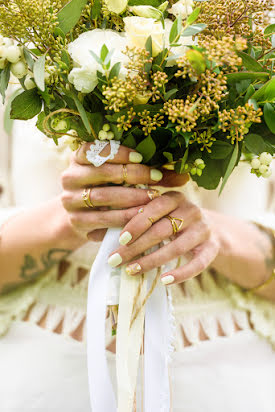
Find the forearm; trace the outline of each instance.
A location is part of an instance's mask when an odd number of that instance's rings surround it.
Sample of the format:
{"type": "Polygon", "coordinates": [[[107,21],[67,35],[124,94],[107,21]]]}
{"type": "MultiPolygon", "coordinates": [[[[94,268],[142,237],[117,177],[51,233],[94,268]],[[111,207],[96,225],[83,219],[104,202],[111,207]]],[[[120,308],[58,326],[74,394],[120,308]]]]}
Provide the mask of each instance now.
{"type": "Polygon", "coordinates": [[[4,290],[4,286],[21,284],[27,281],[36,279],[51,267],[85,242],[84,240],[77,236],[71,227],[68,221],[68,216],[63,208],[59,198],[55,198],[42,206],[20,213],[9,220],[5,223],[1,231],[0,254],[0,292],[4,290]]]}
{"type": "MultiPolygon", "coordinates": [[[[221,245],[219,253],[212,265],[212,267],[232,281],[247,289],[251,289],[257,287],[267,281],[270,277],[275,267],[275,260],[272,242],[269,236],[259,229],[253,224],[231,217],[210,211],[206,211],[213,225],[213,229],[217,236],[221,245]]],[[[273,281],[265,287],[255,293],[272,300],[275,300],[275,281],[273,281]]]]}

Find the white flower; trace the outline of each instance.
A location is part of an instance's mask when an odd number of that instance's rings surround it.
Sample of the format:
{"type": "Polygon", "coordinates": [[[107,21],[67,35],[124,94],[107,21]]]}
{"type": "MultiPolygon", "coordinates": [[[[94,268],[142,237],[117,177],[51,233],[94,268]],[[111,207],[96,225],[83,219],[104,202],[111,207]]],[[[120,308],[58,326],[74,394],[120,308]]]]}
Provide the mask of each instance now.
{"type": "Polygon", "coordinates": [[[186,18],[192,13],[194,2],[193,4],[193,0],[179,0],[179,1],[172,5],[172,7],[167,11],[177,17],[181,14],[182,18],[186,18]]]}
{"type": "Polygon", "coordinates": [[[97,86],[98,82],[96,71],[92,71],[89,67],[85,67],[78,68],[74,68],[69,74],[68,78],[70,83],[72,83],[77,91],[79,91],[83,93],[91,93],[94,89],[97,86]]]}
{"type": "Polygon", "coordinates": [[[163,50],[164,42],[164,30],[161,23],[156,21],[152,18],[148,18],[135,16],[125,17],[124,19],[126,35],[129,45],[135,47],[144,48],[147,40],[150,35],[152,38],[152,48],[153,56],[155,56],[163,50]]]}
{"type": "Polygon", "coordinates": [[[103,45],[105,44],[110,52],[113,48],[114,50],[112,55],[110,69],[116,62],[121,62],[122,64],[121,76],[125,75],[125,66],[123,69],[123,63],[127,62],[127,57],[121,52],[126,49],[127,42],[125,36],[112,30],[108,30],[94,29],[96,30],[89,31],[82,34],[73,42],[68,45],[68,50],[76,66],[71,72],[69,76],[69,81],[73,83],[76,89],[85,93],[91,92],[96,86],[98,82],[96,72],[99,71],[104,72],[102,67],[91,54],[90,49],[99,57],[103,45]]]}
{"type": "MultiPolygon", "coordinates": [[[[178,41],[178,43],[182,45],[178,47],[172,47],[170,51],[169,56],[175,56],[175,59],[169,59],[166,66],[170,67],[176,64],[176,58],[180,56],[185,54],[188,49],[188,46],[194,45],[195,43],[190,35],[190,37],[185,37],[181,36],[178,41]]],[[[171,28],[173,24],[173,22],[169,19],[165,19],[165,47],[169,48],[169,36],[171,28]]]]}

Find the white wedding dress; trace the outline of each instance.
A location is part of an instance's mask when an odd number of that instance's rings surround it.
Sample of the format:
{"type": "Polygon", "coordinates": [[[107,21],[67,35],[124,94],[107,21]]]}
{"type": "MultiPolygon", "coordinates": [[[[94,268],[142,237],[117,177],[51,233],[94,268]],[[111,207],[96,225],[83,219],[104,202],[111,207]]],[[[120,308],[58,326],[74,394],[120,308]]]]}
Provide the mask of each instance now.
{"type": "MultiPolygon", "coordinates": [[[[237,292],[232,294],[239,305],[233,305],[223,289],[214,284],[213,278],[207,273],[202,276],[202,287],[195,280],[187,284],[183,295],[178,288],[174,294],[177,332],[174,352],[170,368],[172,391],[172,412],[275,412],[275,353],[267,340],[275,342],[274,320],[266,318],[264,312],[275,313],[274,305],[267,303],[267,308],[258,311],[252,300],[247,301],[237,292]],[[266,338],[260,338],[253,326],[266,338]],[[203,328],[204,336],[199,333],[203,328]]],[[[36,295],[27,315],[26,297],[30,300],[33,292],[26,291],[23,299],[16,296],[17,305],[11,306],[14,320],[0,339],[0,412],[6,412],[62,412],[90,412],[84,326],[84,341],[74,339],[72,331],[78,327],[85,317],[86,279],[79,289],[70,281],[71,304],[64,304],[68,279],[59,288],[53,283],[46,284],[36,295]],[[63,322],[63,333],[57,331],[61,317],[63,322]],[[20,305],[23,310],[14,310],[20,305]]],[[[21,210],[44,202],[61,191],[59,176],[68,163],[67,152],[48,144],[35,129],[33,122],[16,122],[13,132],[12,151],[12,168],[9,176],[2,169],[2,194],[1,223],[9,216],[21,210]]],[[[202,190],[194,194],[205,207],[215,209],[250,220],[256,220],[274,227],[274,213],[266,210],[270,195],[273,182],[257,178],[249,173],[245,166],[241,166],[231,179],[222,196],[202,190]]],[[[72,255],[70,262],[73,268],[69,275],[71,280],[78,264],[88,269],[99,247],[91,243],[72,255]]],[[[114,376],[114,354],[108,353],[111,371],[114,376]]],[[[5,305],[0,303],[0,325],[1,313],[5,311],[5,305]]],[[[9,317],[3,314],[3,322],[8,323],[9,317]]],[[[4,160],[0,158],[2,168],[4,160]]],[[[4,141],[4,133],[0,138],[4,141]]]]}

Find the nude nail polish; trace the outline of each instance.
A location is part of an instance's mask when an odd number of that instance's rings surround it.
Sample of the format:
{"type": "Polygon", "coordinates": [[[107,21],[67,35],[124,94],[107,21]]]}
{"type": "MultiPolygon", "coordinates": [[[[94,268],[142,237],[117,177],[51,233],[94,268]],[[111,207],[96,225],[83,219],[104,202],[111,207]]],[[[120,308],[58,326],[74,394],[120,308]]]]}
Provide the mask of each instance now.
{"type": "Polygon", "coordinates": [[[138,273],[141,272],[141,266],[137,263],[133,263],[135,264],[132,264],[126,267],[126,269],[125,269],[127,274],[129,275],[133,275],[138,273]]]}
{"type": "Polygon", "coordinates": [[[130,232],[127,231],[125,232],[120,236],[119,241],[120,245],[125,245],[129,243],[132,239],[132,236],[130,232]]]}
{"type": "Polygon", "coordinates": [[[118,254],[120,253],[117,253],[113,254],[113,255],[109,257],[108,262],[108,263],[111,267],[115,267],[122,263],[122,259],[120,255],[118,254]]]}
{"type": "Polygon", "coordinates": [[[161,278],[161,283],[162,281],[163,285],[168,285],[174,282],[175,280],[174,276],[170,275],[166,276],[161,278]]]}

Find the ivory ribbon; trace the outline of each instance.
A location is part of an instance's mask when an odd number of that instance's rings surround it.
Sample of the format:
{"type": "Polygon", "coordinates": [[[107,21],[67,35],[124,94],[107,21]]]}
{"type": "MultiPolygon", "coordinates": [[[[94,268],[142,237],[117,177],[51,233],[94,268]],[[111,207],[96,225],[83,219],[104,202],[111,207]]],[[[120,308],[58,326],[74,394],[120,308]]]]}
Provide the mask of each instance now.
{"type": "MultiPolygon", "coordinates": [[[[136,387],[141,345],[143,337],[144,319],[145,315],[145,401],[141,409],[145,412],[170,412],[170,395],[167,363],[168,359],[169,327],[170,318],[166,290],[160,282],[149,299],[146,306],[146,317],[144,307],[139,313],[131,328],[133,304],[141,280],[140,276],[132,277],[126,274],[125,270],[121,270],[121,279],[117,336],[116,358],[117,374],[117,404],[108,369],[105,346],[105,327],[106,299],[110,275],[112,270],[107,263],[108,257],[119,245],[119,229],[109,229],[104,239],[91,271],[88,292],[87,334],[88,369],[90,395],[92,412],[132,412],[136,387]]],[[[146,295],[156,274],[155,270],[146,274],[141,288],[139,301],[135,304],[139,305],[146,295]]]]}

